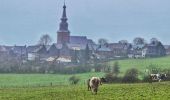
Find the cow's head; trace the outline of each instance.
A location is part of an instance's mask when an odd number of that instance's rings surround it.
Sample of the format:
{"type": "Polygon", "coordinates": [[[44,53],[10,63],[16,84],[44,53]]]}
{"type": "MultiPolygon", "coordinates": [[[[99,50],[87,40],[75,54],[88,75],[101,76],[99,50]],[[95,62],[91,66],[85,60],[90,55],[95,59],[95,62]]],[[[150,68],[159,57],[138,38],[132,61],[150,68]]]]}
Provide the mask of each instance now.
{"type": "Polygon", "coordinates": [[[103,83],[107,82],[106,78],[102,77],[100,79],[102,83],[103,83]]]}
{"type": "Polygon", "coordinates": [[[163,79],[167,78],[167,74],[160,74],[161,78],[162,79],[163,79]]]}

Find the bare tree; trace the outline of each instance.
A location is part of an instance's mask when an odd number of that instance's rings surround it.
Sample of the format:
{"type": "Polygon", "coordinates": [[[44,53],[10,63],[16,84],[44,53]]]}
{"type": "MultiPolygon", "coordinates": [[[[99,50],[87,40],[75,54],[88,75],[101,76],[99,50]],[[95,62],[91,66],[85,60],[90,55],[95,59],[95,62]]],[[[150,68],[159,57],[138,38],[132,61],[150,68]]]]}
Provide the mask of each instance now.
{"type": "Polygon", "coordinates": [[[151,44],[155,44],[159,43],[159,40],[156,38],[151,38],[150,41],[151,44]]]}
{"type": "Polygon", "coordinates": [[[48,45],[52,42],[52,38],[47,34],[45,34],[41,36],[38,44],[43,45],[48,45]]]}
{"type": "Polygon", "coordinates": [[[128,44],[128,41],[126,40],[120,40],[119,43],[122,44],[128,44]]]}
{"type": "Polygon", "coordinates": [[[109,40],[102,38],[98,40],[98,44],[101,45],[105,45],[109,42],[107,41],[109,40]]]}
{"type": "Polygon", "coordinates": [[[145,38],[137,37],[133,40],[134,45],[138,45],[145,44],[146,43],[144,39],[145,38]]]}

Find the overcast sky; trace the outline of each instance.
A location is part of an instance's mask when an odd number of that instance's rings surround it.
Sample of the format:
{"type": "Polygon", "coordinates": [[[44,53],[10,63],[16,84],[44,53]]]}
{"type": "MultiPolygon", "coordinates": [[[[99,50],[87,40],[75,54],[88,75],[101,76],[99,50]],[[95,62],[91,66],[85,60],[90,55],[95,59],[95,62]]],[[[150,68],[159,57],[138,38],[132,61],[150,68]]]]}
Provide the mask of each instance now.
{"type": "MultiPolygon", "coordinates": [[[[149,39],[153,37],[157,38],[165,44],[170,44],[170,0],[66,0],[67,12],[68,21],[69,25],[69,30],[71,31],[71,35],[75,35],[86,36],[89,38],[96,40],[100,38],[105,38],[109,40],[109,42],[116,42],[120,40],[125,39],[131,42],[136,37],[144,37],[149,43],[149,39]]],[[[49,34],[52,38],[55,43],[58,35],[56,33],[58,29],[63,8],[62,8],[64,0],[0,0],[0,45],[26,45],[24,44],[31,45],[36,44],[42,34],[49,34]]]]}

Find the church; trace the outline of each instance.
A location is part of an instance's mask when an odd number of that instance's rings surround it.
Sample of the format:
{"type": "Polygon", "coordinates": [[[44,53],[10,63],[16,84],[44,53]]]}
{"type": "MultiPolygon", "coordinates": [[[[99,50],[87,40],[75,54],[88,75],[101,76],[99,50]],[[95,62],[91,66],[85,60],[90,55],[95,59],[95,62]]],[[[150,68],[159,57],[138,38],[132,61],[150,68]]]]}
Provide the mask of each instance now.
{"type": "Polygon", "coordinates": [[[106,46],[100,46],[96,44],[95,43],[92,39],[89,39],[85,36],[71,36],[71,33],[69,29],[68,28],[68,24],[67,20],[68,20],[66,12],[66,6],[64,2],[63,9],[60,25],[59,23],[59,28],[57,32],[57,42],[52,44],[53,45],[46,46],[42,45],[44,46],[28,46],[27,49],[28,56],[28,60],[32,60],[45,61],[52,62],[56,61],[63,62],[84,62],[86,54],[87,54],[86,51],[88,48],[88,54],[90,58],[91,59],[95,58],[102,59],[110,58],[120,53],[121,54],[123,53],[121,52],[127,51],[125,48],[125,46],[120,44],[109,44],[106,46]]]}
{"type": "Polygon", "coordinates": [[[88,44],[90,45],[93,44],[95,43],[90,39],[89,39],[85,36],[72,36],[71,37],[70,32],[68,28],[68,26],[67,19],[68,21],[66,14],[66,6],[64,3],[63,10],[63,11],[61,19],[61,23],[59,25],[59,30],[57,32],[57,45],[66,44],[70,47],[72,48],[79,49],[84,49],[84,47],[88,44]]]}
{"type": "Polygon", "coordinates": [[[97,47],[97,46],[93,41],[92,39],[89,39],[85,36],[72,36],[70,35],[71,33],[68,28],[68,24],[67,20],[68,20],[66,12],[66,7],[65,2],[63,6],[63,11],[60,24],[59,25],[59,30],[57,32],[57,43],[54,43],[48,50],[48,54],[50,57],[55,55],[58,56],[59,59],[67,59],[67,61],[71,61],[72,57],[73,56],[75,51],[77,51],[79,55],[78,59],[79,58],[81,58],[80,56],[82,55],[82,51],[84,51],[87,47],[88,45],[88,47],[91,51],[97,47]],[[81,51],[81,55],[80,53],[81,51]],[[57,53],[54,53],[55,52],[57,53]]]}

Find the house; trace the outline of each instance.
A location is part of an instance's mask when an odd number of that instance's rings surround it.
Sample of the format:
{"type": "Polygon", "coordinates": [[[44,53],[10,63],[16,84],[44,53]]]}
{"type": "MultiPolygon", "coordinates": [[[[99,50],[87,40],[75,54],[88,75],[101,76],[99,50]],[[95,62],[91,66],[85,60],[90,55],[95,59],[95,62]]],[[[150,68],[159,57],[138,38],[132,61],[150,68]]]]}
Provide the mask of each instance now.
{"type": "Polygon", "coordinates": [[[155,57],[162,56],[166,55],[166,51],[164,47],[161,43],[162,42],[156,41],[158,42],[151,42],[153,43],[142,45],[144,44],[138,45],[133,45],[131,50],[128,55],[129,58],[140,58],[151,57],[155,57]]]}
{"type": "Polygon", "coordinates": [[[47,49],[45,45],[37,45],[33,46],[28,46],[27,48],[28,56],[28,60],[45,60],[45,59],[47,56],[47,49]]]}
{"type": "Polygon", "coordinates": [[[7,46],[0,46],[0,52],[1,56],[3,54],[8,54],[9,50],[5,47],[7,46]]]}
{"type": "Polygon", "coordinates": [[[12,56],[18,59],[23,60],[27,60],[27,49],[26,45],[24,46],[16,46],[16,45],[12,47],[10,51],[11,56],[12,56]]]}
{"type": "Polygon", "coordinates": [[[108,46],[104,45],[99,45],[95,52],[98,59],[105,59],[113,57],[112,56],[112,51],[108,46]]]}
{"type": "Polygon", "coordinates": [[[127,44],[117,43],[112,43],[108,44],[108,47],[111,49],[113,57],[117,57],[118,56],[123,57],[127,57],[128,53],[131,48],[131,44],[127,44]]]}
{"type": "Polygon", "coordinates": [[[0,46],[0,61],[4,62],[2,61],[8,61],[9,57],[9,49],[5,46],[0,46]]]}
{"type": "Polygon", "coordinates": [[[166,55],[170,55],[170,45],[164,45],[164,47],[166,51],[166,55]]]}
{"type": "Polygon", "coordinates": [[[60,53],[61,45],[58,45],[54,43],[47,49],[47,53],[49,57],[58,57],[60,53]]]}
{"type": "Polygon", "coordinates": [[[166,55],[166,50],[164,46],[163,46],[161,42],[157,41],[159,42],[153,43],[148,44],[145,48],[146,50],[146,55],[147,57],[151,57],[164,56],[166,55]]]}

